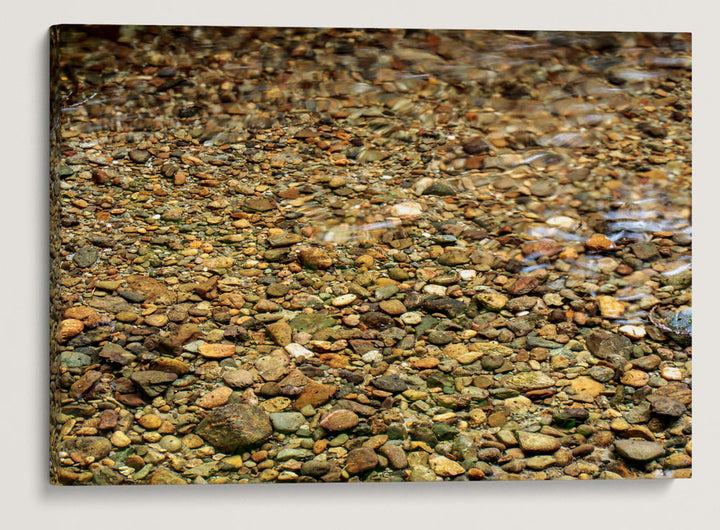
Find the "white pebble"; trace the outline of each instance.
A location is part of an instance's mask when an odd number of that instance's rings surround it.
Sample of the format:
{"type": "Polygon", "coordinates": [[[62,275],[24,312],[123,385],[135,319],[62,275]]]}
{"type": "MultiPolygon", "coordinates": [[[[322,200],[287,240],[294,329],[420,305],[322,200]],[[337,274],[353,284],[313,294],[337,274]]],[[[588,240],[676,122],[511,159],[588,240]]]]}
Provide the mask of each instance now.
{"type": "Polygon", "coordinates": [[[336,307],[343,307],[352,304],[357,298],[356,294],[348,293],[349,294],[342,295],[335,298],[331,302],[331,304],[336,307]]]}
{"type": "Polygon", "coordinates": [[[646,332],[645,328],[641,326],[629,325],[624,325],[619,328],[619,332],[628,337],[634,339],[639,339],[645,336],[646,332]]]}
{"type": "Polygon", "coordinates": [[[285,346],[285,350],[293,356],[296,357],[301,357],[309,358],[314,356],[314,353],[303,346],[297,343],[291,343],[285,346]]]}
{"type": "Polygon", "coordinates": [[[474,279],[477,275],[477,271],[469,269],[465,269],[467,270],[461,270],[459,273],[461,279],[467,281],[474,279]]]}
{"type": "Polygon", "coordinates": [[[681,381],[683,378],[683,371],[677,367],[671,366],[663,366],[661,369],[661,377],[666,380],[675,381],[681,381]]]}
{"type": "Polygon", "coordinates": [[[401,219],[413,219],[422,215],[422,206],[420,203],[413,201],[408,201],[396,204],[389,208],[388,214],[393,217],[397,217],[401,219]]]}
{"type": "Polygon", "coordinates": [[[422,290],[426,293],[441,296],[445,296],[447,289],[447,287],[439,285],[431,284],[427,284],[429,285],[424,286],[422,290]]]}
{"type": "Polygon", "coordinates": [[[422,320],[422,314],[418,312],[406,312],[399,316],[400,321],[404,323],[404,324],[413,325],[419,324],[422,320]]]}
{"type": "Polygon", "coordinates": [[[371,363],[377,361],[382,360],[382,353],[378,350],[371,350],[362,355],[362,360],[366,363],[371,363]]]}
{"type": "Polygon", "coordinates": [[[577,224],[577,221],[571,218],[564,216],[556,216],[550,218],[546,220],[546,223],[552,226],[556,226],[568,230],[576,228],[577,224]]]}

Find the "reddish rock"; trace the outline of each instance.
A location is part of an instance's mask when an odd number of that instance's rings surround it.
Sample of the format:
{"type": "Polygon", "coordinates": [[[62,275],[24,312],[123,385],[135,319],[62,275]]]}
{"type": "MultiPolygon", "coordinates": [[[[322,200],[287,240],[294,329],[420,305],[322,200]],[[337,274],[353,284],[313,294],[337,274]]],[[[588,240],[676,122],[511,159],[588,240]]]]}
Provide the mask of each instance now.
{"type": "Polygon", "coordinates": [[[531,241],[524,244],[521,249],[524,256],[533,258],[543,256],[554,256],[562,251],[563,247],[555,241],[551,239],[538,239],[540,240],[531,241]]]}
{"type": "Polygon", "coordinates": [[[528,293],[534,290],[541,282],[536,278],[530,277],[519,277],[512,286],[508,288],[508,293],[514,296],[523,295],[528,293]]]}
{"type": "Polygon", "coordinates": [[[590,251],[604,251],[615,250],[616,246],[610,239],[603,235],[597,234],[588,239],[585,243],[586,249],[590,251]]]}
{"type": "Polygon", "coordinates": [[[308,404],[317,407],[327,402],[334,395],[338,388],[336,385],[313,383],[306,386],[304,390],[300,395],[293,405],[294,409],[299,411],[308,404]]]}

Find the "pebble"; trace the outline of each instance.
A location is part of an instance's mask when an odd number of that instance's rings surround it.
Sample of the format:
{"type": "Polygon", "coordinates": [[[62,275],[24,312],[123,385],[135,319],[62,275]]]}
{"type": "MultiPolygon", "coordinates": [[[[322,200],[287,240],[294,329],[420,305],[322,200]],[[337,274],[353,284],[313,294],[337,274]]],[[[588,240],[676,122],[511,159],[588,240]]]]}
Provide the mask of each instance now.
{"type": "Polygon", "coordinates": [[[305,416],[298,412],[276,412],[270,414],[270,418],[275,431],[283,433],[291,433],[295,432],[303,426],[306,422],[305,416]]]}
{"type": "Polygon", "coordinates": [[[449,459],[447,457],[438,455],[432,455],[429,459],[430,468],[437,476],[444,477],[454,477],[465,473],[465,469],[459,463],[449,459]]]}
{"type": "Polygon", "coordinates": [[[111,436],[110,441],[112,445],[116,447],[123,448],[129,446],[132,442],[130,438],[122,431],[115,431],[111,436]]]}
{"type": "Polygon", "coordinates": [[[196,401],[196,405],[207,409],[211,409],[226,404],[232,394],[233,390],[230,388],[225,386],[221,386],[202,396],[196,401]]]}
{"type": "Polygon", "coordinates": [[[646,336],[646,332],[645,328],[641,326],[629,325],[623,325],[618,328],[618,331],[624,335],[632,339],[640,339],[646,336]]]}
{"type": "Polygon", "coordinates": [[[234,344],[212,343],[204,343],[199,345],[198,352],[203,357],[214,359],[220,359],[233,356],[236,352],[236,348],[234,344]]]}
{"type": "Polygon", "coordinates": [[[547,435],[523,431],[519,431],[517,434],[520,448],[524,451],[530,452],[549,453],[553,452],[559,449],[561,445],[559,439],[547,435]]]}
{"type": "Polygon", "coordinates": [[[289,324],[284,320],[282,320],[268,325],[267,330],[273,341],[278,345],[284,347],[288,346],[292,341],[292,330],[289,324]]]}
{"type": "Polygon", "coordinates": [[[320,426],[331,431],[342,431],[350,429],[359,424],[359,417],[353,411],[340,409],[330,413],[320,422],[320,426]]]}
{"type": "Polygon", "coordinates": [[[358,299],[357,295],[351,293],[347,293],[349,294],[339,296],[335,298],[331,301],[331,304],[336,307],[344,307],[352,304],[358,299]]]}
{"type": "Polygon", "coordinates": [[[310,358],[315,355],[312,351],[297,343],[290,343],[285,346],[285,350],[292,356],[296,358],[300,357],[305,358],[310,358]]]}
{"type": "Polygon", "coordinates": [[[298,259],[303,266],[312,269],[321,269],[321,270],[329,268],[332,264],[332,260],[328,254],[328,253],[321,249],[316,247],[309,247],[311,248],[306,248],[300,251],[298,255],[298,259]]]}
{"type": "Polygon", "coordinates": [[[608,318],[619,318],[625,313],[625,304],[622,302],[617,300],[611,296],[602,295],[596,298],[600,310],[601,316],[608,318]]]}
{"type": "Polygon", "coordinates": [[[606,251],[615,250],[616,246],[610,239],[605,236],[601,234],[596,234],[586,241],[585,245],[588,251],[606,251]]]}

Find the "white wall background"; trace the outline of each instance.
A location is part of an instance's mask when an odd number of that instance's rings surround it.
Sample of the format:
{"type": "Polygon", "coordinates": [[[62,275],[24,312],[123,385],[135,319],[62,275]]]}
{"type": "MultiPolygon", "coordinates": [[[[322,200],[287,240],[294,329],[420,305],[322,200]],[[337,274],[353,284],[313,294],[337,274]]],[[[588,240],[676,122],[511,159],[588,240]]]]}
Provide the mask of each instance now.
{"type": "Polygon", "coordinates": [[[355,0],[345,1],[280,0],[256,2],[205,0],[117,0],[113,2],[60,0],[4,3],[2,16],[0,78],[0,189],[2,237],[0,299],[0,518],[5,528],[174,528],[398,528],[548,528],[617,529],[717,528],[720,439],[718,400],[720,366],[716,335],[720,316],[716,273],[717,247],[718,153],[718,8],[705,1],[626,0],[562,1],[355,0]],[[101,23],[276,26],[400,27],[508,29],[693,31],[694,72],[694,277],[695,281],[694,414],[694,479],[672,481],[613,481],[601,482],[313,485],[74,488],[50,487],[47,483],[47,273],[48,250],[47,27],[59,23],[101,23]]]}

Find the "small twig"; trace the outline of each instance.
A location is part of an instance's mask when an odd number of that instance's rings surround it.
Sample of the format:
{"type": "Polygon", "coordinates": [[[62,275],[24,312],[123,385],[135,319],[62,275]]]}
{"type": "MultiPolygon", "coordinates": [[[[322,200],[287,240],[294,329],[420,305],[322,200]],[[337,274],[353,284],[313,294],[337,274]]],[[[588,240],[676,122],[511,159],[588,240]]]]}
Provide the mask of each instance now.
{"type": "Polygon", "coordinates": [[[693,333],[690,331],[679,329],[675,329],[668,326],[661,322],[656,321],[654,317],[654,313],[658,305],[654,305],[648,315],[649,319],[653,325],[662,330],[666,332],[672,333],[681,336],[691,338],[693,333]]]}

